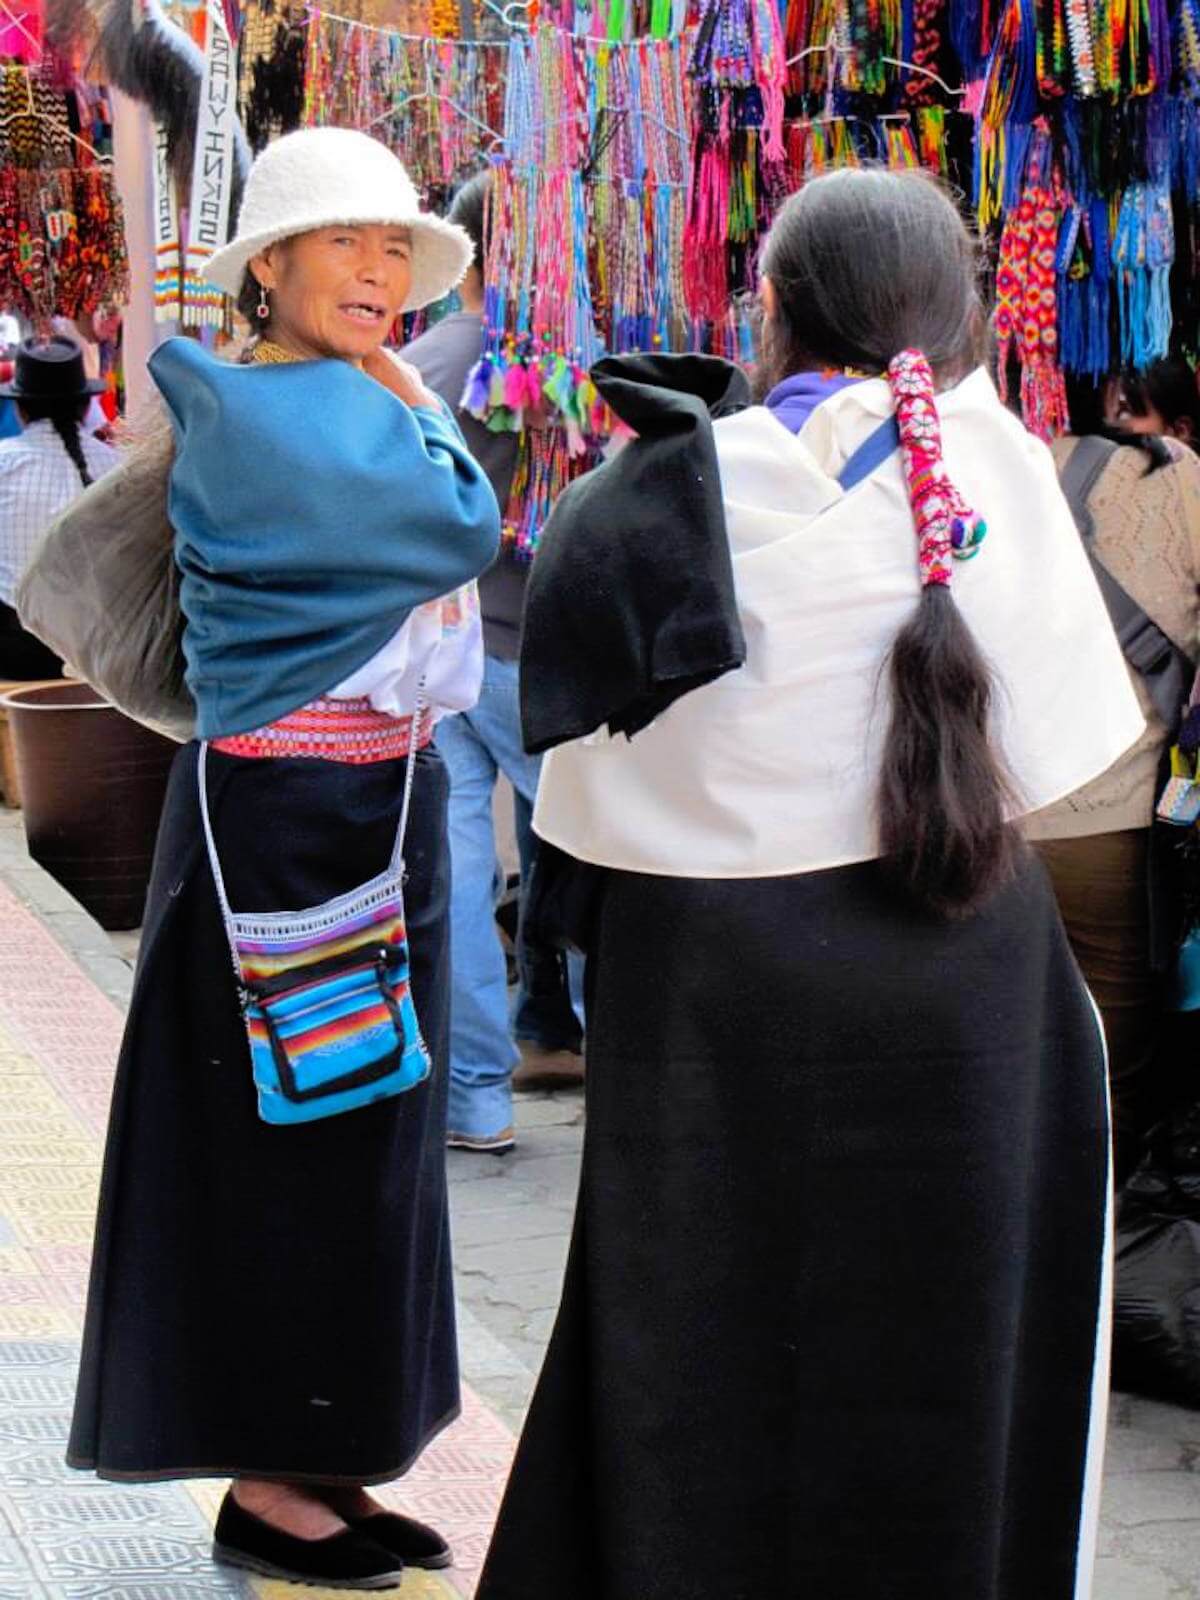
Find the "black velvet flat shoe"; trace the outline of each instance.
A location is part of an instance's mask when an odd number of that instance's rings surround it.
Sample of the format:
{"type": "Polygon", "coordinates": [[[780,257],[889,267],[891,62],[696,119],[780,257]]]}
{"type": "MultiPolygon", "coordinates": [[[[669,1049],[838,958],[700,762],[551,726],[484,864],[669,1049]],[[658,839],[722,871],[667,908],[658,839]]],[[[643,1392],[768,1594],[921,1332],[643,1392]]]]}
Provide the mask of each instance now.
{"type": "Polygon", "coordinates": [[[453,1559],[449,1545],[434,1529],[416,1520],[397,1513],[378,1511],[364,1517],[346,1519],[352,1528],[362,1533],[408,1566],[425,1570],[437,1570],[450,1566],[453,1559]]]}
{"type": "Polygon", "coordinates": [[[397,1587],[402,1582],[403,1560],[356,1528],[348,1527],[337,1534],[318,1540],[302,1539],[277,1529],[240,1507],[228,1491],[221,1507],[214,1534],[213,1560],[291,1583],[355,1590],[377,1590],[397,1587]]]}

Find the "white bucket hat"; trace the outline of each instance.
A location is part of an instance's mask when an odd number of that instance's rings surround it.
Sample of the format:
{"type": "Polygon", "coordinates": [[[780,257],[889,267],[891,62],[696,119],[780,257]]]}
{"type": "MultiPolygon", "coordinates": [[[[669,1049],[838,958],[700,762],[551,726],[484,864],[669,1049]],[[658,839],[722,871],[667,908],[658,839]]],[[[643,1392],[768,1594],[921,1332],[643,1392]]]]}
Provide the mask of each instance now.
{"type": "Polygon", "coordinates": [[[442,298],[461,281],[472,260],[473,246],[464,229],[420,210],[418,196],[403,164],[385,145],[363,133],[343,128],[310,128],[291,133],[268,145],[254,162],[247,178],[235,239],[213,255],[204,267],[204,276],[231,296],[239,295],[249,261],[270,244],[320,228],[341,224],[398,223],[412,231],[412,283],[403,310],[415,310],[442,298]]]}

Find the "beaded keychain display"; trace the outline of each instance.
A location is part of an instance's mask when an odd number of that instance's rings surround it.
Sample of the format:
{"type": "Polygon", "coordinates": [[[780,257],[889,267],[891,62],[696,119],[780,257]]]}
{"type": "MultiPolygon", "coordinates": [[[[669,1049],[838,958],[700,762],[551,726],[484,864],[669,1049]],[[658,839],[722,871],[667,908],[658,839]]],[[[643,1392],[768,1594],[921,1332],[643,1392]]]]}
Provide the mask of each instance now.
{"type": "Polygon", "coordinates": [[[683,236],[684,290],[698,345],[708,341],[722,354],[737,354],[740,345],[736,308],[737,297],[757,288],[757,248],[770,216],[786,194],[784,133],[786,52],[778,10],[770,0],[704,0],[688,71],[695,86],[694,148],[687,220],[683,236]]]}
{"type": "Polygon", "coordinates": [[[396,151],[421,189],[432,199],[483,165],[502,139],[508,44],[410,36],[309,9],[299,121],[306,125],[354,126],[370,132],[396,151]]]}
{"type": "Polygon", "coordinates": [[[126,304],[129,293],[129,275],[121,203],[110,173],[100,168],[21,168],[0,167],[0,302],[37,323],[57,314],[73,318],[93,313],[103,306],[126,304]]]}
{"type": "Polygon", "coordinates": [[[129,269],[121,203],[107,159],[112,130],[102,96],[66,81],[49,60],[36,70],[14,62],[0,67],[0,303],[39,325],[58,315],[74,318],[127,302],[129,292],[129,269]]]}

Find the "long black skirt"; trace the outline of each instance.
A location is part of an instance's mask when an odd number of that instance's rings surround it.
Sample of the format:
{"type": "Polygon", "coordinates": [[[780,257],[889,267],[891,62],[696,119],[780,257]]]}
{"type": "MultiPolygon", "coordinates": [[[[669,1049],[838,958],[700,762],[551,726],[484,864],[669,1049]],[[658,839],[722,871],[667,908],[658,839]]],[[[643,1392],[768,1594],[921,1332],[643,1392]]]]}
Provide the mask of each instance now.
{"type": "MultiPolygon", "coordinates": [[[[444,1155],[447,1086],[448,898],[444,769],[433,751],[419,756],[408,837],[406,898],[415,1005],[435,1066],[425,1083],[398,1097],[305,1126],[273,1127],[259,1120],[228,947],[200,829],[196,784],[197,746],[176,759],[161,827],[138,974],[114,1091],[69,1462],[115,1479],[238,1474],[359,1483],[397,1477],[457,1412],[459,1399],[444,1155]]],[[[248,760],[209,753],[209,789],[216,837],[231,904],[238,910],[301,909],[346,891],[378,873],[392,854],[406,763],[351,766],[306,759],[248,760]]]]}
{"type": "Polygon", "coordinates": [[[562,1304],[476,1600],[1074,1600],[1085,1595],[1105,1388],[1102,1344],[1109,1148],[1102,1039],[1041,869],[1033,865],[981,915],[953,926],[919,918],[889,895],[873,865],[768,881],[686,881],[611,872],[603,877],[589,975],[588,1117],[579,1203],[562,1304]]]}

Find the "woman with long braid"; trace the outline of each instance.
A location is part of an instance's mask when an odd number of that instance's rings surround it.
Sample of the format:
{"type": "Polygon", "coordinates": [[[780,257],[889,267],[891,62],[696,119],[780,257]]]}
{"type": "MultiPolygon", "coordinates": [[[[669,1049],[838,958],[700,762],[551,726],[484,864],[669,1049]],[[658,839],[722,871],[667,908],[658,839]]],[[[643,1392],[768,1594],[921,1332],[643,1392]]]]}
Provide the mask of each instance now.
{"type": "Polygon", "coordinates": [[[62,663],[48,647],[22,627],[12,604],[16,587],[39,536],[62,510],[87,487],[117,464],[118,453],[82,428],[93,396],[105,385],[85,377],[82,349],[70,339],[58,336],[45,341],[29,340],[19,350],[13,382],[0,388],[0,394],[13,399],[25,431],[17,438],[0,441],[0,679],[25,680],[60,676],[62,663]]]}
{"type": "Polygon", "coordinates": [[[948,195],[923,175],[852,168],[810,181],[779,211],[761,257],[765,403],[753,406],[735,369],[701,356],[609,358],[594,369],[598,390],[637,437],[558,499],[529,580],[521,650],[525,744],[547,749],[534,821],[559,884],[533,899],[587,954],[587,1121],[577,1216],[562,1304],[475,1600],[734,1600],[1087,1600],[1104,1420],[1109,1166],[1103,1039],[1043,873],[1013,823],[1109,765],[1145,724],[1047,451],[1007,413],[982,366],[977,250],[948,195]]]}

